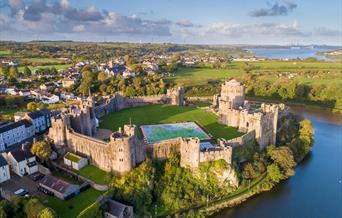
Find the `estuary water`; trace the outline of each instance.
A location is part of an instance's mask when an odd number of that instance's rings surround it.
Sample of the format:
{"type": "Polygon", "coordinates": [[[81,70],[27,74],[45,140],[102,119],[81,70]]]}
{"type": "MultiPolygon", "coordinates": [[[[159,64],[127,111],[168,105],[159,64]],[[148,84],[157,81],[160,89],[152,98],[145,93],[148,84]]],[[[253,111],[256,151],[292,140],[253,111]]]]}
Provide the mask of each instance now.
{"type": "Polygon", "coordinates": [[[315,132],[315,142],[312,151],[301,164],[297,165],[295,175],[287,180],[279,184],[271,191],[262,193],[249,199],[240,205],[234,208],[228,208],[213,216],[216,218],[225,218],[229,217],[240,218],[250,217],[257,218],[342,218],[342,115],[335,114],[330,112],[319,109],[300,107],[291,107],[293,112],[311,120],[313,124],[315,132]]]}
{"type": "Polygon", "coordinates": [[[317,52],[323,52],[328,50],[313,48],[300,48],[296,49],[286,48],[250,48],[252,49],[248,49],[248,50],[253,52],[254,53],[256,57],[264,58],[277,59],[305,59],[311,57],[315,58],[319,60],[330,60],[324,56],[318,55],[317,56],[317,52]]]}

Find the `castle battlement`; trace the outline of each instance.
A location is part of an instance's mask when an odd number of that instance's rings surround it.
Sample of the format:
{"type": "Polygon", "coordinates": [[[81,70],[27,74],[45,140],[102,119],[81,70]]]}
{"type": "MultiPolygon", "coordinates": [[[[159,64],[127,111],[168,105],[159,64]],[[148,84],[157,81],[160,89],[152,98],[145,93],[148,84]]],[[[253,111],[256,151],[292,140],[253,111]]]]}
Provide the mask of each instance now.
{"type": "Polygon", "coordinates": [[[248,101],[245,101],[245,89],[244,85],[239,82],[235,80],[231,80],[225,82],[221,87],[221,94],[214,97],[214,104],[216,100],[218,107],[218,111],[220,122],[230,126],[235,127],[244,132],[249,132],[254,130],[256,139],[260,146],[260,149],[262,149],[269,144],[275,144],[277,129],[278,112],[280,106],[277,104],[269,104],[263,103],[258,107],[252,107],[248,101]]]}

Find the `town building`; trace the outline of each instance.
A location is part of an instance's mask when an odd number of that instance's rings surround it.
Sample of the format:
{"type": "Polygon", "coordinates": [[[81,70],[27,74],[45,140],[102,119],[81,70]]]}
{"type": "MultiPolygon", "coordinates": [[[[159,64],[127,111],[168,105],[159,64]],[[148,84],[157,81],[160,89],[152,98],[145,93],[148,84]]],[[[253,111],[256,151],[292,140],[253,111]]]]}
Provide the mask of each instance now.
{"type": "Polygon", "coordinates": [[[76,170],[79,170],[87,165],[88,165],[88,159],[72,153],[70,152],[69,152],[65,154],[63,160],[64,160],[64,164],[76,170]]]}
{"type": "Polygon", "coordinates": [[[80,186],[79,185],[71,184],[65,181],[50,175],[45,175],[39,182],[39,189],[44,192],[49,194],[53,194],[56,197],[62,200],[66,200],[71,198],[76,195],[79,194],[80,190],[80,186]]]}
{"type": "Polygon", "coordinates": [[[131,206],[126,205],[114,200],[108,199],[104,204],[106,205],[104,213],[104,218],[134,218],[134,214],[133,207],[131,206]]]}
{"type": "Polygon", "coordinates": [[[8,152],[7,156],[7,160],[10,165],[13,172],[20,176],[30,175],[34,173],[38,172],[38,164],[34,155],[28,151],[19,149],[8,152]]]}
{"type": "Polygon", "coordinates": [[[40,133],[44,132],[50,128],[51,126],[51,115],[52,117],[50,110],[49,110],[45,108],[43,109],[27,113],[25,116],[25,118],[31,122],[34,126],[35,130],[35,133],[40,133]]]}
{"type": "Polygon", "coordinates": [[[10,178],[10,173],[9,166],[6,160],[2,154],[0,154],[0,183],[2,183],[9,180],[10,178]]]}
{"type": "Polygon", "coordinates": [[[33,124],[29,122],[26,120],[20,120],[20,121],[12,123],[13,122],[8,122],[0,124],[0,151],[4,151],[21,144],[22,143],[29,140],[34,136],[35,132],[33,124]]]}

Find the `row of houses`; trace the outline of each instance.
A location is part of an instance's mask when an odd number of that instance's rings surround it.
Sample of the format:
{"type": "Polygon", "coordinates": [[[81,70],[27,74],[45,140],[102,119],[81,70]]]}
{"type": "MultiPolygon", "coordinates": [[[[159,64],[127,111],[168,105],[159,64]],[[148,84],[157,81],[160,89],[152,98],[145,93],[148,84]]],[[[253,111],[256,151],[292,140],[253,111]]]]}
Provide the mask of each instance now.
{"type": "Polygon", "coordinates": [[[51,126],[51,119],[52,113],[47,109],[43,109],[36,111],[23,113],[21,112],[14,115],[15,122],[5,122],[0,125],[0,151],[10,150],[23,143],[27,141],[31,141],[35,134],[39,134],[44,132],[48,130],[51,126]]]}
{"type": "Polygon", "coordinates": [[[38,172],[38,164],[36,160],[36,157],[33,155],[28,151],[20,149],[16,150],[14,150],[7,153],[4,153],[6,152],[0,154],[0,183],[10,180],[11,176],[10,171],[10,169],[16,174],[21,177],[25,176],[26,175],[30,175],[35,173],[38,172]]]}

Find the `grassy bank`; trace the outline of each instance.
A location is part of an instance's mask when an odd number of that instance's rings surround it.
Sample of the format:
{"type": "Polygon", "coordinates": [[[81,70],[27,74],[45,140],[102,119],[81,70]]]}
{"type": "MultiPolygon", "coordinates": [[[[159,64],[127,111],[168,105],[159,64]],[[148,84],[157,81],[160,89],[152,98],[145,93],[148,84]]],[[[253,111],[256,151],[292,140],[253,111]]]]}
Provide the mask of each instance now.
{"type": "Polygon", "coordinates": [[[74,218],[83,210],[96,201],[96,199],[104,192],[96,191],[95,189],[91,188],[87,190],[72,198],[68,200],[61,200],[53,196],[48,196],[46,202],[47,200],[46,205],[54,209],[61,218],[74,218]]]}

